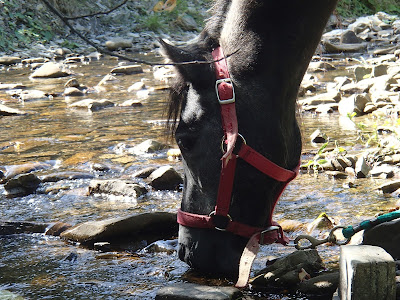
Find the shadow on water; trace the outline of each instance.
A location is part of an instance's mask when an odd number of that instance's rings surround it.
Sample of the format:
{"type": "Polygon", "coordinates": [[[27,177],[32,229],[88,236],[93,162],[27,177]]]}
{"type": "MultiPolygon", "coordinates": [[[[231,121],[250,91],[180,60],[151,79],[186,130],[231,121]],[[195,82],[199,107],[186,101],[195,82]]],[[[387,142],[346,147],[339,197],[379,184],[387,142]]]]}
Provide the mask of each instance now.
{"type": "MultiPolygon", "coordinates": [[[[123,107],[117,106],[94,112],[72,108],[68,105],[83,98],[61,96],[68,78],[39,80],[29,80],[30,70],[23,67],[0,72],[0,83],[21,83],[32,89],[37,89],[54,94],[53,98],[21,102],[0,90],[0,99],[8,106],[27,111],[29,115],[0,118],[0,167],[5,170],[11,166],[35,161],[47,163],[50,167],[38,173],[42,174],[67,171],[87,173],[99,178],[128,178],[135,170],[152,165],[172,164],[178,171],[183,172],[180,163],[167,161],[166,150],[150,155],[135,156],[124,152],[125,147],[135,145],[147,139],[165,140],[162,118],[167,95],[165,84],[154,80],[151,70],[147,70],[144,74],[116,76],[116,80],[104,86],[106,92],[87,94],[84,98],[106,98],[118,104],[130,99],[138,99],[137,94],[126,91],[131,84],[144,79],[147,85],[155,88],[148,98],[141,100],[143,107],[123,107]],[[94,171],[92,167],[96,162],[108,166],[107,172],[94,171]]],[[[189,268],[179,261],[176,254],[156,253],[102,253],[81,248],[61,241],[57,238],[38,234],[28,235],[23,234],[0,237],[0,289],[6,289],[30,299],[153,299],[157,289],[170,283],[185,280],[181,277],[189,268]]],[[[175,212],[180,202],[180,192],[163,191],[150,193],[137,202],[125,197],[93,196],[85,195],[90,178],[42,184],[39,193],[23,197],[9,198],[4,197],[4,188],[0,185],[0,220],[51,222],[61,221],[73,224],[103,218],[126,216],[131,214],[158,210],[175,212]]],[[[347,188],[344,181],[335,181],[322,174],[316,179],[310,174],[301,174],[288,188],[276,208],[275,217],[277,221],[285,219],[294,220],[307,224],[324,212],[343,225],[357,224],[395,201],[371,191],[371,186],[378,184],[374,179],[358,180],[358,188],[347,188]]],[[[307,138],[315,129],[319,128],[344,145],[352,147],[356,136],[354,130],[343,127],[337,116],[318,116],[307,114],[302,117],[305,150],[316,151],[317,147],[309,144],[307,138]]],[[[104,59],[73,67],[77,79],[83,85],[94,87],[116,65],[117,61],[104,59]]],[[[263,268],[267,260],[295,250],[273,245],[264,246],[254,265],[255,270],[263,268]]],[[[322,257],[333,266],[337,261],[339,247],[324,247],[319,248],[322,257]]],[[[300,232],[293,232],[290,237],[294,237],[300,232]]]]}

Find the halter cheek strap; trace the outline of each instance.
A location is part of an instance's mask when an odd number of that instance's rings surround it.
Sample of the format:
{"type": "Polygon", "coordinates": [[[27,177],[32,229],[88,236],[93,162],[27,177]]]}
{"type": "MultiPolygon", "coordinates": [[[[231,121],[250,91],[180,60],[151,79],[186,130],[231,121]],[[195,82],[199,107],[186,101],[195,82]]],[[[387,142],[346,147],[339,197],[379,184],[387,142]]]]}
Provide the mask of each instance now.
{"type": "Polygon", "coordinates": [[[212,55],[215,62],[214,66],[216,71],[216,91],[219,102],[221,106],[221,112],[222,124],[225,135],[226,150],[221,159],[222,163],[219,186],[215,210],[208,215],[203,215],[195,214],[178,210],[177,219],[178,223],[184,226],[196,228],[215,229],[229,232],[249,239],[249,240],[242,254],[239,267],[239,278],[236,284],[237,287],[245,287],[248,281],[252,264],[261,245],[276,243],[280,243],[284,245],[288,244],[289,240],[283,233],[282,229],[276,222],[272,221],[272,217],[273,211],[278,200],[288,183],[296,177],[298,169],[290,170],[280,167],[247,145],[245,140],[238,132],[238,125],[235,104],[235,95],[233,83],[230,77],[226,60],[221,47],[219,47],[212,51],[212,55]],[[281,187],[275,197],[273,205],[268,221],[269,226],[262,228],[252,226],[233,220],[229,214],[236,164],[238,158],[243,160],[271,178],[277,181],[281,182],[281,187]],[[233,153],[238,136],[242,137],[243,142],[238,153],[233,153]]]}

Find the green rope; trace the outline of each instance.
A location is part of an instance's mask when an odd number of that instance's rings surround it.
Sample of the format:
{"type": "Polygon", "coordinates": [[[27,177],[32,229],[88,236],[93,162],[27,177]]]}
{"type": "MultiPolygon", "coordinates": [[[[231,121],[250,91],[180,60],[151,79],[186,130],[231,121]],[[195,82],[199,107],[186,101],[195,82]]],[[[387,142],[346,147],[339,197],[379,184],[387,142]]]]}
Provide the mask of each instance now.
{"type": "Polygon", "coordinates": [[[367,230],[377,225],[382,223],[391,221],[395,219],[400,218],[400,210],[397,210],[377,217],[377,218],[361,222],[358,226],[352,227],[354,226],[346,226],[348,227],[342,229],[342,233],[345,238],[350,238],[356,233],[362,230],[367,230]]]}

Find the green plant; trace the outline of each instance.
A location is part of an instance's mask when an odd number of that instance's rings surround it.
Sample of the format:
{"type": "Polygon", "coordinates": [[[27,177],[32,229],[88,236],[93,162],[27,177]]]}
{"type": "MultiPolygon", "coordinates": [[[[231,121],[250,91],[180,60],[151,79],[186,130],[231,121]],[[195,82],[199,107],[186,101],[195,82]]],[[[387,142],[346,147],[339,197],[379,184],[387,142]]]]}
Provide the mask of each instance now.
{"type": "Polygon", "coordinates": [[[387,13],[400,14],[400,7],[397,0],[340,0],[337,6],[337,10],[338,14],[344,17],[349,17],[366,15],[373,14],[379,11],[383,11],[387,13]]]}

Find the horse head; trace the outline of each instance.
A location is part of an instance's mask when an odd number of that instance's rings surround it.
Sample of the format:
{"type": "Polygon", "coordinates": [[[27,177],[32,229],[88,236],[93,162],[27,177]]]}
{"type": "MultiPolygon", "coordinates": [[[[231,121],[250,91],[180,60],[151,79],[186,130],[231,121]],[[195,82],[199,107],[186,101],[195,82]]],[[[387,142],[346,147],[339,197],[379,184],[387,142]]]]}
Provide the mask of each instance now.
{"type": "Polygon", "coordinates": [[[319,41],[327,21],[336,4],[336,0],[275,1],[271,0],[219,0],[214,3],[211,17],[198,37],[184,46],[177,47],[161,41],[163,52],[175,65],[177,73],[176,83],[171,88],[169,115],[175,131],[175,139],[182,153],[185,172],[184,189],[180,216],[184,219],[196,216],[204,225],[196,226],[181,220],[179,232],[179,257],[195,269],[205,272],[237,276],[240,257],[251,236],[226,229],[240,223],[246,228],[269,228],[273,225],[271,217],[277,198],[298,166],[301,152],[301,135],[296,119],[296,98],[300,83],[319,41]],[[266,163],[265,168],[281,168],[281,175],[290,175],[281,181],[268,171],[264,172],[240,155],[244,145],[248,145],[266,163]],[[219,100],[219,65],[221,61],[227,65],[229,79],[221,79],[220,83],[228,87],[229,100],[234,93],[234,108],[220,115],[227,105],[219,100]],[[216,210],[217,200],[223,196],[228,203],[223,204],[225,212],[220,215],[216,210]],[[236,117],[239,135],[235,133],[230,121],[236,117]],[[223,169],[233,161],[235,165],[232,172],[223,169]],[[231,178],[221,180],[223,172],[231,174],[231,178]],[[222,56],[215,55],[215,51],[223,51],[222,56]],[[222,188],[220,181],[229,181],[222,188]],[[225,142],[233,135],[233,142],[225,142]],[[225,116],[234,113],[233,118],[225,116]]]}

